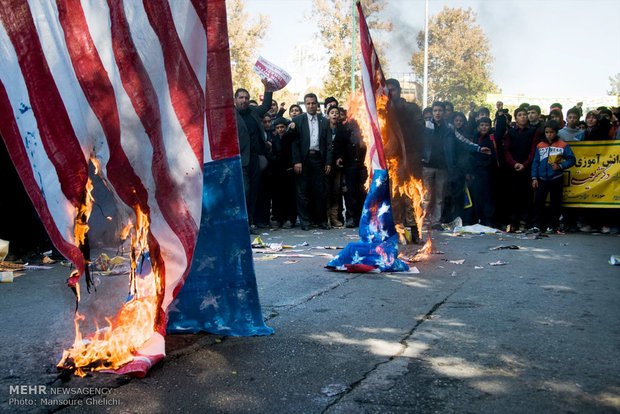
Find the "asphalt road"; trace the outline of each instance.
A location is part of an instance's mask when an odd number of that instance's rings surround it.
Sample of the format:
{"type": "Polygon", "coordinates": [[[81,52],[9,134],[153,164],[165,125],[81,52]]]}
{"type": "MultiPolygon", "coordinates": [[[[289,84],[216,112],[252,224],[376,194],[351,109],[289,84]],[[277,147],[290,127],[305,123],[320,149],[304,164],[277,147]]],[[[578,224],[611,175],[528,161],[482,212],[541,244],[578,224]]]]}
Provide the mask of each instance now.
{"type": "MultiPolygon", "coordinates": [[[[255,266],[264,316],[275,331],[273,336],[243,338],[223,337],[206,334],[167,337],[167,357],[143,379],[131,379],[102,373],[63,382],[54,370],[63,349],[72,343],[73,296],[64,284],[69,270],[55,264],[53,270],[30,272],[0,286],[0,373],[0,409],[4,412],[77,412],[160,413],[176,412],[329,413],[425,413],[429,412],[514,413],[600,413],[620,411],[620,267],[607,264],[610,254],[620,254],[620,236],[572,234],[531,239],[518,235],[458,235],[443,233],[434,235],[435,248],[443,252],[416,264],[419,274],[351,274],[327,271],[323,267],[337,250],[319,249],[319,245],[341,247],[356,237],[355,229],[304,232],[295,229],[266,232],[263,241],[299,245],[314,257],[265,259],[265,254],[255,254],[255,266]],[[51,389],[81,390],[93,388],[105,396],[69,395],[62,405],[57,397],[42,393],[16,394],[14,386],[41,385],[48,394],[51,389]],[[519,250],[489,250],[496,245],[519,245],[519,250]],[[508,264],[489,266],[499,260],[508,264]]],[[[107,278],[95,295],[87,296],[81,306],[103,312],[123,301],[126,281],[120,276],[107,278]]]]}

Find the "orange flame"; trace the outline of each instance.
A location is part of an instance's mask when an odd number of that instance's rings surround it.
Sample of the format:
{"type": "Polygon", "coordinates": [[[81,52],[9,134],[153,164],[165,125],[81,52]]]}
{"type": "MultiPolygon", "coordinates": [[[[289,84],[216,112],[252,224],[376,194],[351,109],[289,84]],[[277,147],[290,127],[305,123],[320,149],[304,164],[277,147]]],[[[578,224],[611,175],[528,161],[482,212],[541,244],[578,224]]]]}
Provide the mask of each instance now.
{"type": "MultiPolygon", "coordinates": [[[[114,318],[106,317],[107,326],[101,330],[97,328],[94,334],[89,337],[84,338],[80,330],[80,322],[86,318],[77,312],[74,319],[75,331],[75,338],[72,347],[64,351],[61,361],[56,365],[60,368],[73,369],[75,374],[79,376],[87,375],[85,371],[115,370],[133,360],[136,350],[155,334],[155,322],[160,301],[160,297],[163,292],[163,280],[160,276],[156,265],[151,261],[152,271],[147,275],[137,275],[138,263],[148,251],[148,239],[150,223],[150,217],[137,206],[135,210],[136,216],[136,225],[129,223],[123,231],[123,238],[131,236],[131,251],[130,292],[133,298],[124,304],[114,318]]],[[[79,284],[77,290],[79,296],[79,284]]]]}
{"type": "MultiPolygon", "coordinates": [[[[397,122],[392,125],[388,122],[388,98],[384,93],[376,98],[377,111],[390,182],[392,199],[396,196],[404,196],[410,201],[418,231],[418,237],[422,239],[422,226],[425,214],[421,204],[427,189],[423,187],[422,179],[414,177],[407,168],[406,155],[403,139],[403,135],[397,122]]],[[[367,147],[370,148],[373,137],[364,97],[362,90],[351,93],[347,102],[347,121],[353,120],[358,124],[361,135],[367,147]]],[[[365,165],[369,173],[365,187],[368,191],[372,175],[370,151],[366,152],[365,165]]],[[[397,226],[397,231],[404,232],[404,226],[397,226]]],[[[432,251],[430,237],[427,242],[429,246],[428,251],[432,251]]]]}

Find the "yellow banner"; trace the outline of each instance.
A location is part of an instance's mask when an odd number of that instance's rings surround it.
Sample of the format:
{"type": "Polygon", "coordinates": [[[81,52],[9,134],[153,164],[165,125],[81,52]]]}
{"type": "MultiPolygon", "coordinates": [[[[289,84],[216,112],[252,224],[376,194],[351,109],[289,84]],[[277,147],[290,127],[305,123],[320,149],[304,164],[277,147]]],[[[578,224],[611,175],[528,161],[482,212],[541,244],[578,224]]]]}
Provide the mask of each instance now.
{"type": "Polygon", "coordinates": [[[563,207],[609,208],[620,208],[620,141],[613,140],[609,141],[592,141],[568,142],[576,157],[576,165],[565,171],[564,176],[563,207]]]}

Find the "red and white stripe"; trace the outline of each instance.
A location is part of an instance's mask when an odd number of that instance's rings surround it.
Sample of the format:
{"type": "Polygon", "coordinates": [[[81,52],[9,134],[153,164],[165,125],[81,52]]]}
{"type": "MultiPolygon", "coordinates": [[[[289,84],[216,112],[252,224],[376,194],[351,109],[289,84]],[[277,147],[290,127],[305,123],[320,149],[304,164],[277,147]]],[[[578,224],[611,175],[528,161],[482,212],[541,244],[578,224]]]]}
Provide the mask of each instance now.
{"type": "MultiPolygon", "coordinates": [[[[224,0],[0,0],[0,131],[25,186],[54,244],[83,273],[85,264],[73,235],[76,210],[84,194],[90,157],[97,157],[102,168],[101,174],[126,213],[132,215],[137,207],[151,216],[150,256],[165,272],[166,288],[161,311],[166,309],[180,289],[189,270],[200,223],[202,196],[202,163],[239,154],[232,101],[224,0]]],[[[149,344],[149,355],[163,354],[163,337],[158,345],[149,344]]]]}
{"type": "Polygon", "coordinates": [[[372,169],[386,169],[387,165],[384,153],[378,116],[376,100],[378,96],[385,94],[385,81],[379,60],[372,41],[360,2],[357,2],[359,20],[360,40],[362,56],[361,63],[362,86],[373,137],[371,144],[368,150],[370,155],[372,169]]]}

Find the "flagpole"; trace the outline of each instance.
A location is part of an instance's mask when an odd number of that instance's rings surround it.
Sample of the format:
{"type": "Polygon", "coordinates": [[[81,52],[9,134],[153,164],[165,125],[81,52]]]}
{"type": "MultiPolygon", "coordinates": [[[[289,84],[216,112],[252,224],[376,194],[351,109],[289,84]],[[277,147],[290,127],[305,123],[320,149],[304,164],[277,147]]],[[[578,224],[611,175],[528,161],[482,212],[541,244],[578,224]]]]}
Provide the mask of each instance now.
{"type": "Polygon", "coordinates": [[[428,104],[428,0],[425,0],[425,24],[424,47],[424,78],[423,83],[424,81],[423,90],[423,108],[426,108],[428,104]]]}

